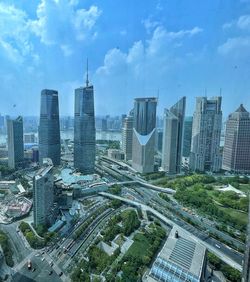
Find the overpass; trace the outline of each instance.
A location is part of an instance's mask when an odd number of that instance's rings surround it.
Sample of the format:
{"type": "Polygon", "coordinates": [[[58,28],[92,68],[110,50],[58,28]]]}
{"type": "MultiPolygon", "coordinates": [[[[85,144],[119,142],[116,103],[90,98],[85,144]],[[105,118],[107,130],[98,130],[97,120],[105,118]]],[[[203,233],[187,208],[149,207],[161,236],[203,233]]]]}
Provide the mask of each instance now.
{"type": "Polygon", "coordinates": [[[217,256],[223,261],[227,264],[236,269],[240,271],[242,271],[242,267],[241,265],[219,250],[218,248],[214,247],[195,236],[191,233],[187,231],[183,228],[157,211],[150,207],[144,204],[134,201],[118,196],[111,194],[103,192],[101,192],[98,194],[112,199],[116,199],[126,203],[137,207],[142,209],[143,210],[151,213],[168,225],[176,228],[180,230],[188,236],[193,240],[198,243],[201,244],[206,247],[209,251],[213,253],[217,256]]]}
{"type": "Polygon", "coordinates": [[[126,185],[135,184],[143,186],[144,188],[148,188],[155,191],[170,194],[174,194],[176,191],[172,189],[168,188],[163,188],[144,182],[143,182],[139,180],[130,180],[132,181],[127,181],[119,182],[109,183],[108,186],[111,186],[116,184],[119,185],[126,185]]]}

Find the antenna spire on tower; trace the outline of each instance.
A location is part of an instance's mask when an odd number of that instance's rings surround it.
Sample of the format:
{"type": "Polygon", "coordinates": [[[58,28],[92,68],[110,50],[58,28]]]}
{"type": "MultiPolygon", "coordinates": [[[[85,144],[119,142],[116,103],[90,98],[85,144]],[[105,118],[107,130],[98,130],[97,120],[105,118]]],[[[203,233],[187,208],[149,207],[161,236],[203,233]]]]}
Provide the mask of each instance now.
{"type": "Polygon", "coordinates": [[[87,59],[87,64],[86,69],[87,67],[86,71],[87,69],[86,76],[86,86],[87,88],[89,84],[88,71],[88,57],[87,59]]]}

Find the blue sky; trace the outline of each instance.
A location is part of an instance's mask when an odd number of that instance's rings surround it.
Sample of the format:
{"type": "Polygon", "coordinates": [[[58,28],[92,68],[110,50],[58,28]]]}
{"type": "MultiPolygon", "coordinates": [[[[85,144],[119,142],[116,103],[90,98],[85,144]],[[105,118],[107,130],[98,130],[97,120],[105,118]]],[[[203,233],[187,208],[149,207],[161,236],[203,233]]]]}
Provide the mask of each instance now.
{"type": "Polygon", "coordinates": [[[6,114],[39,115],[40,91],[45,88],[55,89],[59,91],[60,111],[62,115],[73,114],[74,96],[74,89],[83,85],[87,57],[89,58],[90,80],[95,89],[95,106],[97,115],[126,113],[133,107],[133,98],[147,96],[159,96],[158,115],[162,114],[164,107],[168,108],[183,96],[187,96],[187,114],[193,114],[195,97],[205,95],[205,88],[208,97],[218,95],[222,89],[224,115],[235,110],[241,102],[250,110],[250,0],[148,0],[144,1],[126,0],[99,0],[95,1],[59,0],[7,0],[1,0],[0,7],[0,112],[6,114]]]}

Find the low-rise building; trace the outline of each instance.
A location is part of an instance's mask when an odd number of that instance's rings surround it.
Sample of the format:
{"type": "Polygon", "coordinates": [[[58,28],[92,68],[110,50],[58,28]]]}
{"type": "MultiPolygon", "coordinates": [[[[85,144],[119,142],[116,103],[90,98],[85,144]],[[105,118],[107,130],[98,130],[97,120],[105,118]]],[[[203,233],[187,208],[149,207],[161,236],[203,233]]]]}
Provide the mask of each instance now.
{"type": "Polygon", "coordinates": [[[169,237],[157,257],[153,264],[149,274],[146,278],[146,282],[158,282],[162,281],[166,282],[171,281],[182,282],[180,281],[194,282],[205,281],[207,263],[206,262],[206,248],[200,244],[196,242],[186,235],[186,233],[180,231],[175,228],[173,228],[170,233],[169,237]]]}

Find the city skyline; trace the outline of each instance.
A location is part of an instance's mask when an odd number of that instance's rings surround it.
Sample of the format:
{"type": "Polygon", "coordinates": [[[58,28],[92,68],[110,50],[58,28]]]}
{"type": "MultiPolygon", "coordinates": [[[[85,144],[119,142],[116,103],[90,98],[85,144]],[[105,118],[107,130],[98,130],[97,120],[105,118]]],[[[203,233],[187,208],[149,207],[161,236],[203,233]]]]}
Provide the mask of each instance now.
{"type": "Polygon", "coordinates": [[[218,96],[221,87],[224,104],[222,109],[226,116],[234,110],[234,100],[236,96],[248,109],[250,105],[248,90],[250,85],[247,76],[249,65],[246,60],[249,55],[249,19],[250,1],[229,1],[227,5],[222,5],[218,2],[191,3],[164,1],[149,1],[142,7],[142,3],[132,3],[126,6],[127,13],[123,16],[124,6],[109,2],[81,3],[77,1],[35,1],[31,4],[25,1],[17,2],[10,0],[0,3],[0,17],[4,28],[0,33],[1,62],[0,75],[2,82],[0,90],[4,98],[0,106],[0,112],[13,112],[17,115],[32,115],[39,110],[39,95],[42,88],[56,89],[61,94],[60,105],[62,115],[73,115],[74,90],[82,81],[82,65],[78,61],[90,57],[90,78],[95,86],[97,114],[117,114],[122,111],[127,112],[132,107],[133,98],[138,97],[159,96],[158,114],[163,114],[163,109],[174,103],[174,97],[179,99],[183,96],[187,96],[187,116],[194,112],[195,96],[218,96]],[[53,17],[53,13],[64,13],[64,17],[53,17]],[[194,8],[198,13],[193,14],[194,8]],[[23,71],[19,72],[19,66],[23,71]]]}

